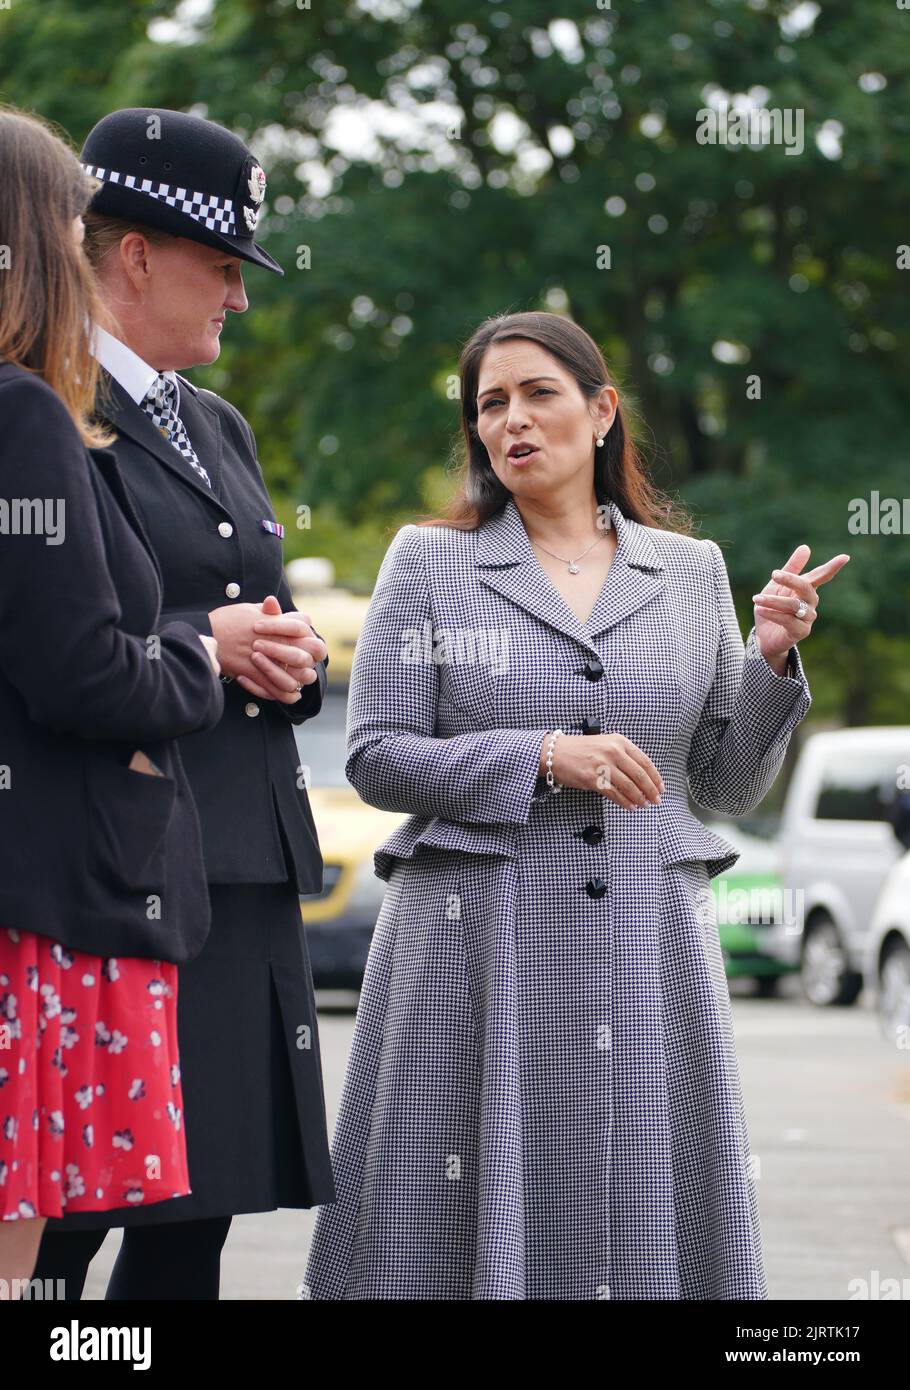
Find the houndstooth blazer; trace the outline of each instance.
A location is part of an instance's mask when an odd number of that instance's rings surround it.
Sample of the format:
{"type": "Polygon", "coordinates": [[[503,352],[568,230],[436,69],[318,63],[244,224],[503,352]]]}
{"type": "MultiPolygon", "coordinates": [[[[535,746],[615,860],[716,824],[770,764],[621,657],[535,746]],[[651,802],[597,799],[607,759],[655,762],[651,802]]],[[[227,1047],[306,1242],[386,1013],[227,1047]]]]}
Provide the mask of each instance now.
{"type": "MultiPolygon", "coordinates": [[[[609,504],[618,543],[614,561],[587,623],[579,622],[538,563],[513,499],[476,532],[409,525],[397,532],[381,567],[359,646],[371,668],[351,681],[346,774],[366,803],[412,814],[375,852],[375,871],[387,881],[395,858],[408,859],[422,846],[515,857],[515,828],[527,822],[533,801],[550,794],[539,777],[539,753],[544,734],[558,726],[567,734],[619,731],[649,754],[664,778],[665,792],[656,813],[663,863],[703,860],[713,877],[734,864],[739,853],[689,812],[687,791],[698,805],[730,816],[743,815],[759,805],[780,770],[791,732],[810,708],[811,696],[797,647],[790,648],[788,675],[778,676],[765,661],[752,628],[743,643],[722,554],[718,544],[640,525],[609,504]]],[[[606,811],[613,819],[631,814],[607,802],[606,811]]]]}

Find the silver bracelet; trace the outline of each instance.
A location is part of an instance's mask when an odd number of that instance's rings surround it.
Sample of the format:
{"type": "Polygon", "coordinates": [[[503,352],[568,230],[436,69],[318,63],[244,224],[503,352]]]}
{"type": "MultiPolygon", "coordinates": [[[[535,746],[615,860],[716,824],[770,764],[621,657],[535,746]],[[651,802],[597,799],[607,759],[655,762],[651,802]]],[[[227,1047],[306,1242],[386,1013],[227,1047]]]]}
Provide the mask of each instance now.
{"type": "Polygon", "coordinates": [[[553,772],[552,767],[553,756],[557,737],[564,733],[560,728],[552,732],[547,749],[546,760],[546,783],[552,795],[564,790],[562,785],[556,782],[553,772]]]}

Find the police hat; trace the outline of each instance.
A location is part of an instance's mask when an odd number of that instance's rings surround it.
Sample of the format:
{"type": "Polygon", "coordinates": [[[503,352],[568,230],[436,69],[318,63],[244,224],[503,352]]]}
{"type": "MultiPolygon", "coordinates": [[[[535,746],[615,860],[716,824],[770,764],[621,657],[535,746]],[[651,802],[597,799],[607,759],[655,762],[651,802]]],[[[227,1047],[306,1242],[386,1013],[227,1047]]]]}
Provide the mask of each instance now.
{"type": "Polygon", "coordinates": [[[161,229],[172,234],[214,247],[283,275],[279,264],[253,241],[263,202],[267,177],[256,159],[239,138],[219,124],[180,112],[154,108],[130,108],[112,112],[96,124],[87,137],[80,158],[86,172],[102,182],[89,206],[92,211],[161,229]]]}

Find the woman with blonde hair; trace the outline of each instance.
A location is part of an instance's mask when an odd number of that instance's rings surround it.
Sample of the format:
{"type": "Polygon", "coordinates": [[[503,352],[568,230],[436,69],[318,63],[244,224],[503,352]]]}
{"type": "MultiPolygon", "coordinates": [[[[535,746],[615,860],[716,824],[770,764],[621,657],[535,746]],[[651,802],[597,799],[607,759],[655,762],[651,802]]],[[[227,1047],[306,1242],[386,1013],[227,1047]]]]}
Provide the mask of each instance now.
{"type": "Polygon", "coordinates": [[[176,1024],[177,968],[201,950],[210,922],[198,819],[174,739],[215,725],[224,707],[216,642],[180,620],[159,627],[161,587],[156,564],[141,535],[108,446],[113,436],[91,424],[99,375],[87,334],[102,312],[82,248],[82,215],[96,186],[48,123],[6,106],[0,115],[0,498],[0,1274],[16,1297],[30,1277],[46,1218],[149,1204],[189,1192],[176,1024]]]}
{"type": "Polygon", "coordinates": [[[692,815],[687,800],[733,816],[754,809],[771,786],[810,698],[797,647],[816,621],[817,589],[848,561],[845,554],[803,574],[809,548],[800,545],[755,599],[755,624],[743,646],[722,554],[715,541],[696,539],[642,472],[616,389],[596,343],[575,323],[550,313],[518,313],[482,323],[461,354],[461,410],[466,459],[461,488],[443,519],[400,529],[387,552],[357,646],[350,688],[347,775],[367,804],[411,815],[375,853],[376,871],[389,885],[372,941],[332,1153],[338,1200],[318,1216],[304,1293],[326,1299],[760,1299],[766,1296],[759,1223],[728,994],[708,880],[735,863],[736,850],[692,815]]]}

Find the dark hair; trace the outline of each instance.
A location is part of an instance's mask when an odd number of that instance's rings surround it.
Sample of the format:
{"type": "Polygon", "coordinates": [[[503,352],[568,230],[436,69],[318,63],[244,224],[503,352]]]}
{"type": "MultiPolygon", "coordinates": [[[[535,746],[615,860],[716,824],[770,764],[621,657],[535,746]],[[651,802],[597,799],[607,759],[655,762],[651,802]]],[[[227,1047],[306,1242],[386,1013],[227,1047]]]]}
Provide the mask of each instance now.
{"type": "Polygon", "coordinates": [[[5,104],[0,109],[0,244],[11,249],[11,266],[0,275],[0,357],[39,375],[58,393],[87,446],[109,445],[115,437],[108,428],[92,421],[100,370],[90,350],[90,322],[108,323],[92,271],[73,234],[73,220],[84,212],[99,183],[85,174],[74,152],[50,122],[5,104]]]}
{"type": "MultiPolygon", "coordinates": [[[[478,432],[477,388],[482,360],[490,345],[511,339],[526,339],[545,349],[571,373],[587,400],[595,399],[606,385],[616,386],[600,349],[587,332],[567,317],[547,312],[523,312],[490,317],[479,326],[462,350],[459,366],[463,454],[459,463],[460,487],[442,517],[421,517],[417,524],[447,526],[464,530],[476,529],[504,506],[511,494],[494,472],[478,432]]],[[[629,408],[620,402],[602,447],[593,447],[593,481],[598,505],[613,500],[624,516],[648,526],[688,533],[692,526],[692,518],[669,497],[656,488],[644,472],[639,453],[628,427],[629,408]]]]}

